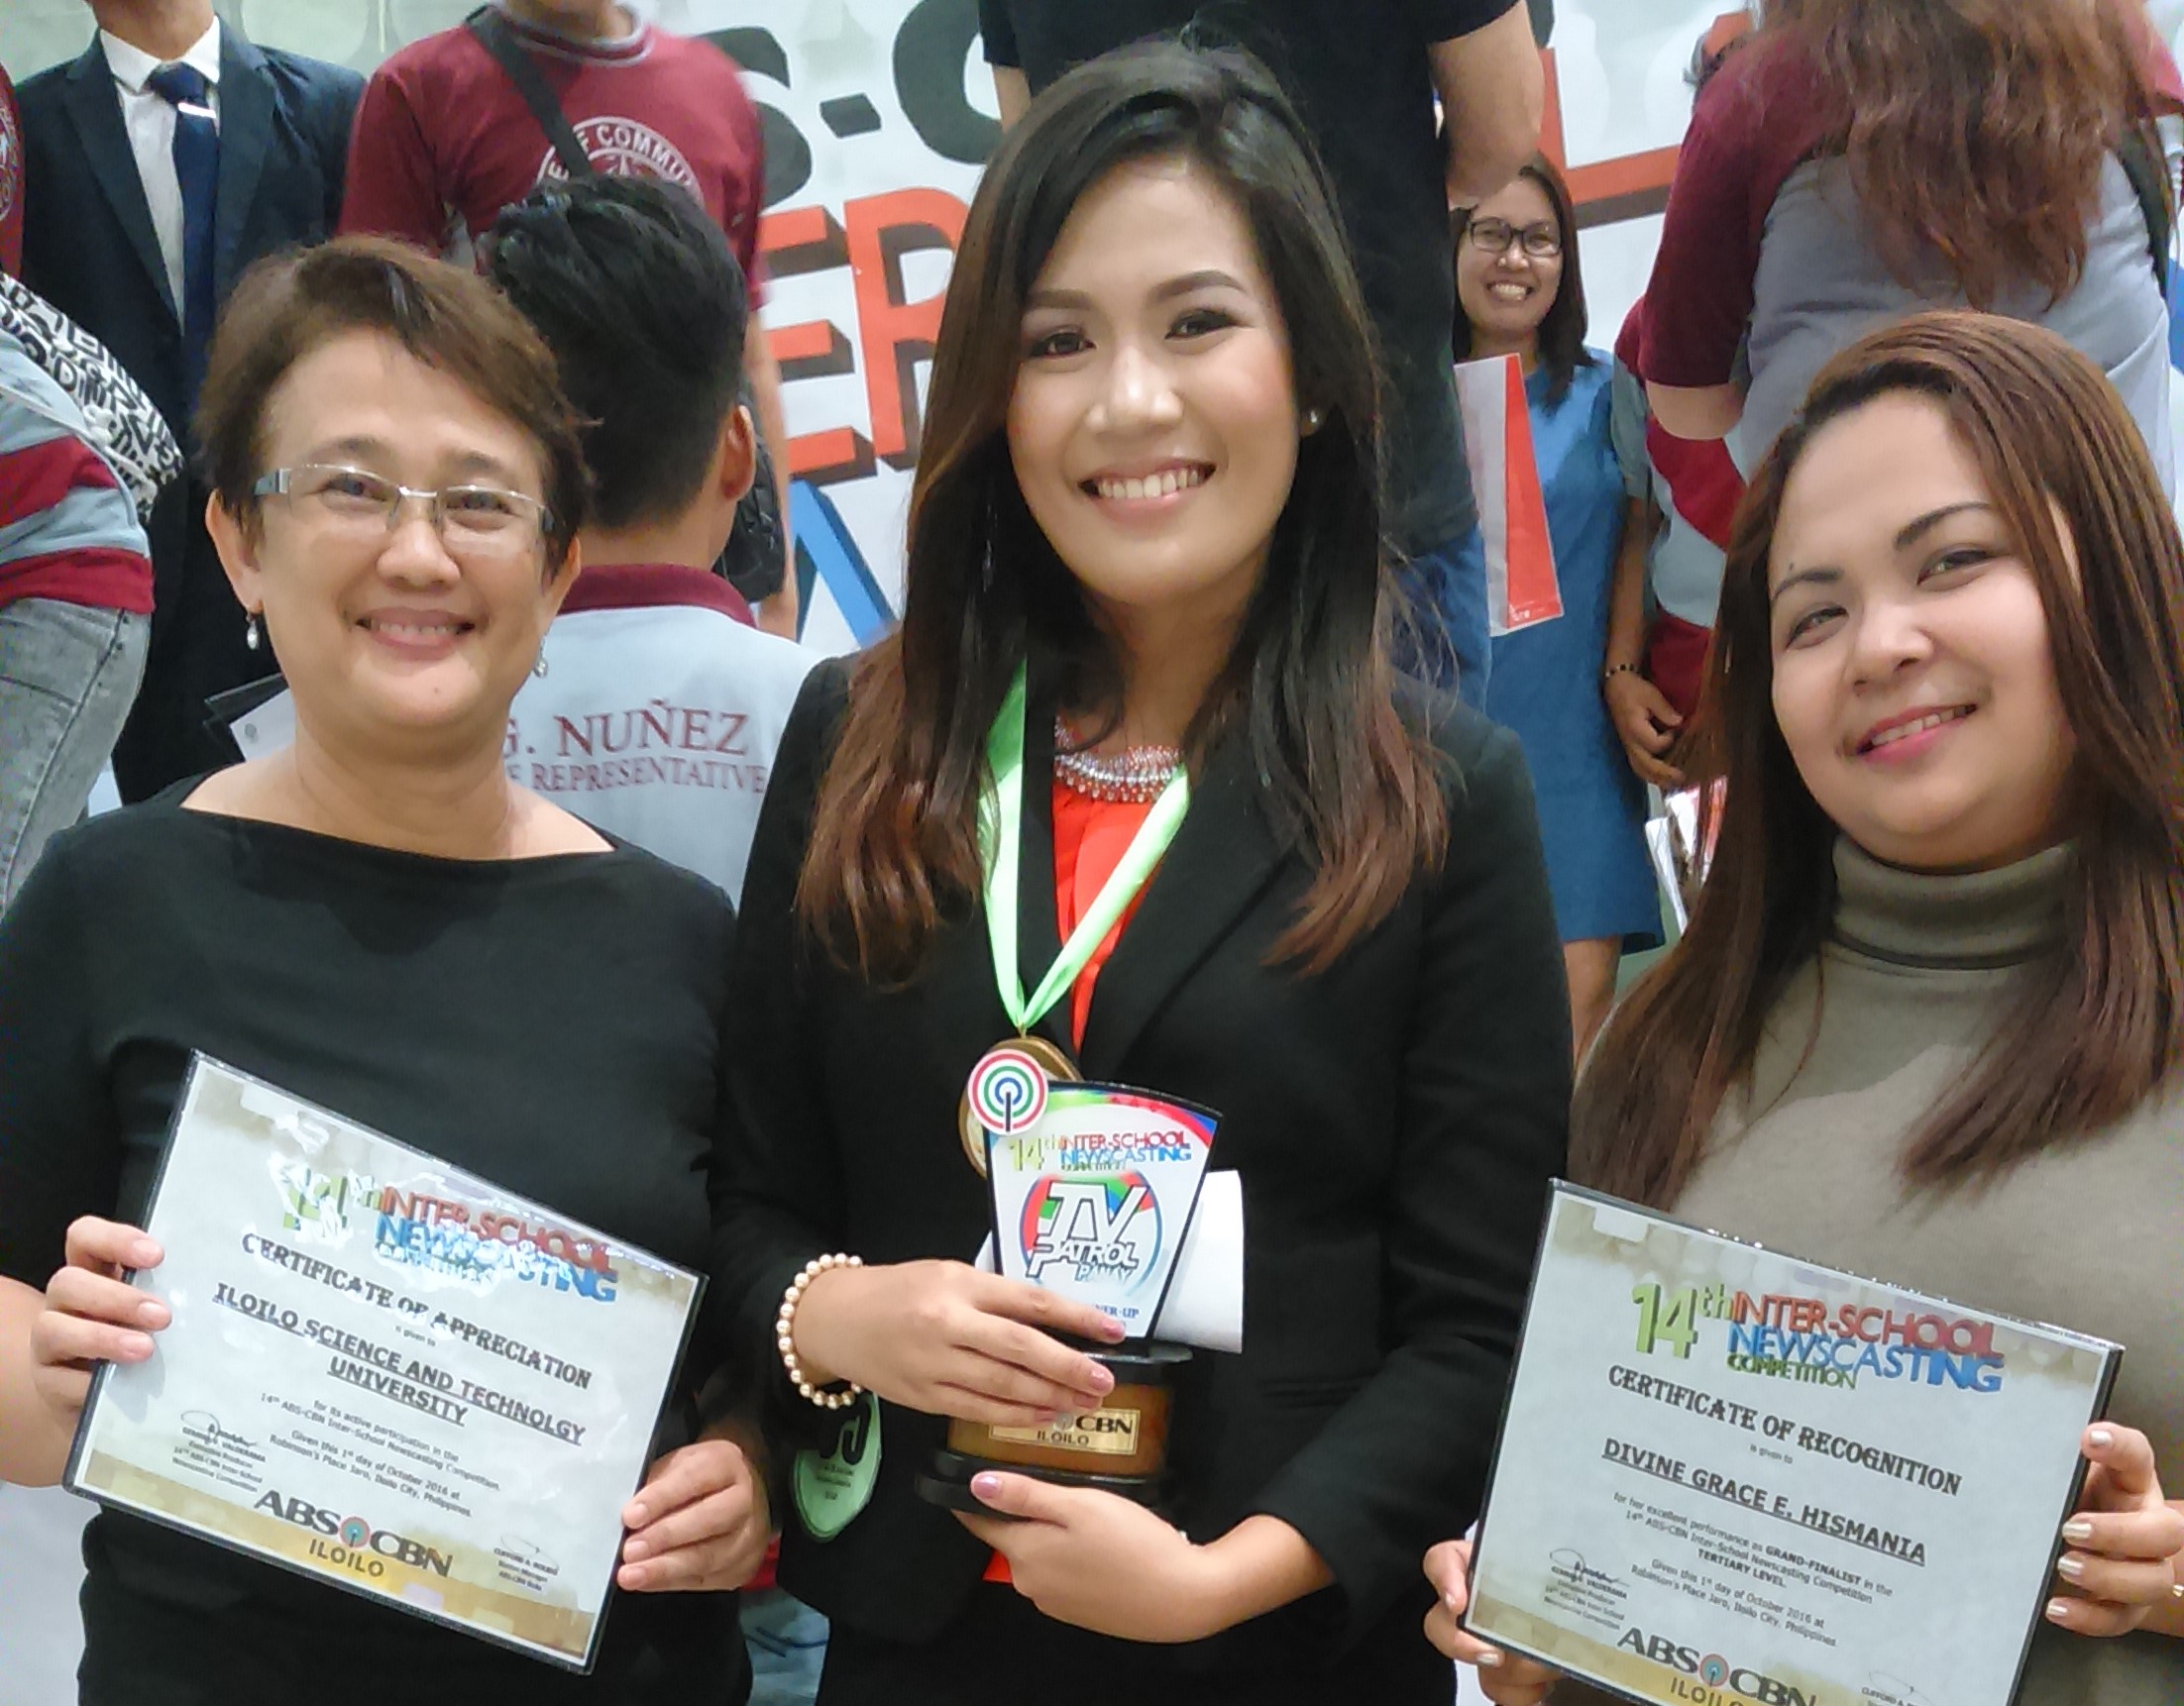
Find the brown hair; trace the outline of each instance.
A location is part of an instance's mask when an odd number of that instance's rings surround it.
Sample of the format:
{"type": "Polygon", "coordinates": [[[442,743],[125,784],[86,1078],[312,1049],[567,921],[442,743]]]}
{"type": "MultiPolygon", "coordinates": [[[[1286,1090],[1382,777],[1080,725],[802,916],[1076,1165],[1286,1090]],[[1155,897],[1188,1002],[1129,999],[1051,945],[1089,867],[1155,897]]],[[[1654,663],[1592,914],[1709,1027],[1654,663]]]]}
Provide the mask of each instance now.
{"type": "MultiPolygon", "coordinates": [[[[1550,202],[1562,241],[1562,266],[1557,294],[1537,328],[1540,365],[1550,373],[1549,399],[1558,402],[1568,393],[1577,368],[1596,365],[1585,345],[1588,317],[1580,265],[1578,224],[1574,202],[1563,175],[1546,156],[1536,154],[1517,174],[1538,184],[1550,202]]],[[[1458,362],[1470,359],[1474,333],[1459,297],[1454,320],[1452,350],[1458,362]]],[[[1473,210],[1468,208],[1456,211],[1452,221],[1455,241],[1461,245],[1468,233],[1473,210]]]]}
{"type": "Polygon", "coordinates": [[[2071,807],[2076,852],[2063,946],[2019,971],[2014,1000],[1984,1048],[1909,1141],[1903,1167],[1912,1182],[1941,1185],[1984,1176],[2123,1118],[2184,1065],[2184,547],[2141,435],[2099,370],[2051,333],[2007,319],[1949,311],[1916,316],[1856,343],[1820,373],[1804,406],[1757,469],[1732,528],[1720,608],[1698,718],[1716,747],[1725,779],[1713,863],[1682,941],[1612,1016],[1587,1067],[1571,1156],[1580,1177],[1617,1194],[1666,1207],[1691,1179],[1730,1089],[1745,1084],[1772,1008],[1824,939],[1833,904],[1834,830],[1799,776],[1773,712],[1768,572],[1785,486],[1816,432],[1883,394],[1913,393],[1942,408],[2038,585],[2061,701],[2076,741],[2071,807]]]}
{"type": "Polygon", "coordinates": [[[493,286],[476,274],[383,238],[349,237],[262,260],[241,278],[219,319],[195,419],[201,474],[226,509],[249,522],[259,513],[252,486],[265,471],[264,431],[270,395],[291,368],[325,344],[351,331],[380,332],[397,341],[412,357],[456,380],[533,439],[540,458],[551,524],[547,536],[547,567],[557,570],[589,512],[589,491],[577,422],[558,385],[554,359],[536,331],[493,286]]]}
{"type": "Polygon", "coordinates": [[[1318,875],[1274,952],[1318,970],[1393,907],[1420,864],[1438,860],[1447,828],[1435,758],[1426,733],[1397,715],[1381,629],[1390,596],[1380,549],[1376,363],[1329,184],[1296,114],[1266,72],[1245,53],[1157,44],[1107,54],[1061,77],[1005,138],[972,202],[945,299],[910,511],[902,627],[857,665],[845,727],[821,786],[798,905],[837,955],[890,982],[911,975],[943,911],[975,894],[981,870],[977,831],[988,729],[1020,661],[1058,685],[1064,704],[1119,715],[1121,671],[1073,577],[1032,518],[1013,474],[1004,421],[1021,359],[1018,333],[1026,297],[1078,198],[1120,164],[1146,159],[1182,159],[1233,197],[1251,227],[1289,332],[1297,397],[1322,412],[1324,424],[1302,441],[1294,481],[1234,649],[1188,733],[1185,759],[1195,769],[1224,730],[1247,742],[1268,815],[1318,863],[1318,875]]]}
{"type": "Polygon", "coordinates": [[[1864,218],[1882,256],[1901,282],[1914,283],[1937,253],[1970,303],[1991,309],[2011,284],[2030,280],[2059,300],[2082,274],[2104,160],[2134,130],[2149,143],[2154,162],[2162,157],[2129,26],[2117,0],[1772,0],[1755,47],[1782,40],[1812,64],[1838,115],[1823,150],[1847,158],[1864,218]]]}

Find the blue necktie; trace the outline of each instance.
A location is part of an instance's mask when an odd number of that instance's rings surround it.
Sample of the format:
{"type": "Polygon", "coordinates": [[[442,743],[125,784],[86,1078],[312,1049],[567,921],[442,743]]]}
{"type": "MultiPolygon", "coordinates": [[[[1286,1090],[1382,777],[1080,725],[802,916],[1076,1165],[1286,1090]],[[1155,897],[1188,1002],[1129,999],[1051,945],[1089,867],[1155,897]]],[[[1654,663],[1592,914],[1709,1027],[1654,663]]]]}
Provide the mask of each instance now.
{"type": "Polygon", "coordinates": [[[214,229],[219,160],[219,129],[206,104],[210,86],[202,71],[177,62],[159,67],[148,79],[148,87],[177,108],[172,153],[183,206],[183,301],[178,304],[182,326],[185,392],[192,406],[201,385],[216,314],[214,275],[214,229]]]}

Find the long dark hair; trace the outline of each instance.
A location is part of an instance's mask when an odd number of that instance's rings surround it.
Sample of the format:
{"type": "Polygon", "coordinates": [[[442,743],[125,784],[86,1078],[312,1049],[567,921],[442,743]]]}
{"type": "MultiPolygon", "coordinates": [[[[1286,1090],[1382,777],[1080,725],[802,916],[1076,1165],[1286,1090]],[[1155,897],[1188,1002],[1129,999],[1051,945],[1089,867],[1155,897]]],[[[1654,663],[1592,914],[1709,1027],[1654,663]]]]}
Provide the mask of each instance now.
{"type": "MultiPolygon", "coordinates": [[[[1585,346],[1589,318],[1582,279],[1575,204],[1563,174],[1544,155],[1535,155],[1517,174],[1538,184],[1551,202],[1563,245],[1562,266],[1557,294],[1537,329],[1539,364],[1550,375],[1549,400],[1559,402],[1568,394],[1577,368],[1594,366],[1594,359],[1585,346]]],[[[1474,345],[1474,331],[1459,294],[1453,325],[1452,348],[1456,361],[1470,360],[1474,345]]],[[[1461,208],[1453,217],[1453,242],[1463,244],[1470,226],[1471,210],[1461,208]]]]}
{"type": "Polygon", "coordinates": [[[1159,43],[1111,53],[1074,69],[1041,94],[990,163],[970,209],[946,296],[910,511],[902,627],[859,660],[843,734],[822,782],[798,906],[833,949],[872,976],[898,980],[913,973],[943,910],[976,891],[985,738],[1014,671],[1027,654],[1058,684],[1064,703],[1120,714],[1121,671],[1073,577],[1032,518],[1015,480],[1005,431],[1025,300],[1078,198],[1124,163],[1157,157],[1185,160],[1232,195],[1251,228],[1289,333],[1296,393],[1323,421],[1301,444],[1293,484],[1233,650],[1189,731],[1185,756],[1194,769],[1225,730],[1247,741],[1270,815],[1317,861],[1317,877],[1276,953],[1319,969],[1391,909],[1418,866],[1439,859],[1447,822],[1428,737],[1396,712],[1381,628],[1391,595],[1381,554],[1376,362],[1328,181],[1295,111],[1260,64],[1242,53],[1159,43]]]}
{"type": "Polygon", "coordinates": [[[1865,226],[1900,281],[1914,283],[1926,256],[1937,253],[1972,305],[1991,308],[2013,282],[2032,281],[2058,300],[2074,286],[2088,258],[2088,229],[2106,157],[2135,130],[2157,163],[2163,156],[2136,58],[2134,0],[1771,0],[1753,48],[1762,54],[1784,47],[1814,74],[1835,118],[1824,151],[1847,158],[1865,226]]]}
{"type": "Polygon", "coordinates": [[[1832,825],[1802,782],[1774,715],[1767,571],[1786,483],[1816,431],[1892,392],[1929,398],[1945,412],[2039,587],[2062,704],[2076,741],[2071,805],[2076,851],[2064,945],[2019,971],[2014,1002],[1979,1055],[1912,1135],[1903,1161],[1908,1178],[1924,1185],[1975,1179],[2123,1118],[2184,1065],[2184,548],[2141,434],[2099,370],[2060,339],[2027,324],[1963,311],[1919,314],[1851,346],[1819,373],[1804,406],[1756,470],[1734,524],[1698,724],[1711,733],[1726,778],[1713,862],[1682,942],[1612,1016],[1587,1066],[1571,1157],[1580,1177],[1620,1195],[1667,1206],[1691,1179],[1729,1090],[1747,1081],[1763,1030],[1794,973],[1820,948],[1833,906],[1832,825]]]}

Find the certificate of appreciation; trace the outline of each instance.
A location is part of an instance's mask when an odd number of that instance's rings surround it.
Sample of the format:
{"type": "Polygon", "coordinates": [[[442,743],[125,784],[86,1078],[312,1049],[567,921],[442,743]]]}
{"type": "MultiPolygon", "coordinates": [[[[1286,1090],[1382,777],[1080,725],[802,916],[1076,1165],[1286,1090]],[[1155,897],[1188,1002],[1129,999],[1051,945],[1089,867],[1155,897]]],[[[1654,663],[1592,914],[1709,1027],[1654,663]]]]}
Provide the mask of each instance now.
{"type": "Polygon", "coordinates": [[[656,1422],[695,1315],[700,1278],[200,1055],[193,1061],[145,1222],[165,1259],[133,1280],[173,1314],[146,1363],[101,1366],[63,1479],[71,1490],[581,1671],[592,1665],[622,1534],[618,1513],[642,1478],[656,1422]]]}
{"type": "Polygon", "coordinates": [[[2006,1706],[2013,1696],[2081,1478],[2080,1434],[2104,1408],[2122,1352],[2115,1344],[2012,1320],[1802,1262],[1563,1185],[1553,1198],[1477,1542],[1468,1627],[1482,1638],[1643,1702],[1735,1706],[2006,1706]]]}

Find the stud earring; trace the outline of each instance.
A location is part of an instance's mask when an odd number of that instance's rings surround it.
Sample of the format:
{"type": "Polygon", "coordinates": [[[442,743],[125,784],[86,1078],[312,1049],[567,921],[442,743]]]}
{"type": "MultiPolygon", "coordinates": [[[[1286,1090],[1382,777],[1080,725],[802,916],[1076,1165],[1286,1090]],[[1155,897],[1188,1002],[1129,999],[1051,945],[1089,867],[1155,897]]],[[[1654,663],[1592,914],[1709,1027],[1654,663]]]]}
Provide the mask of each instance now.
{"type": "Polygon", "coordinates": [[[1305,411],[1303,423],[1307,433],[1316,432],[1324,424],[1325,412],[1316,406],[1305,411]]]}
{"type": "Polygon", "coordinates": [[[548,675],[549,671],[546,655],[542,646],[536,657],[531,673],[534,678],[544,678],[548,675]]]}
{"type": "Polygon", "coordinates": [[[263,641],[260,615],[256,610],[247,612],[246,627],[246,647],[254,653],[261,649],[263,641]]]}

